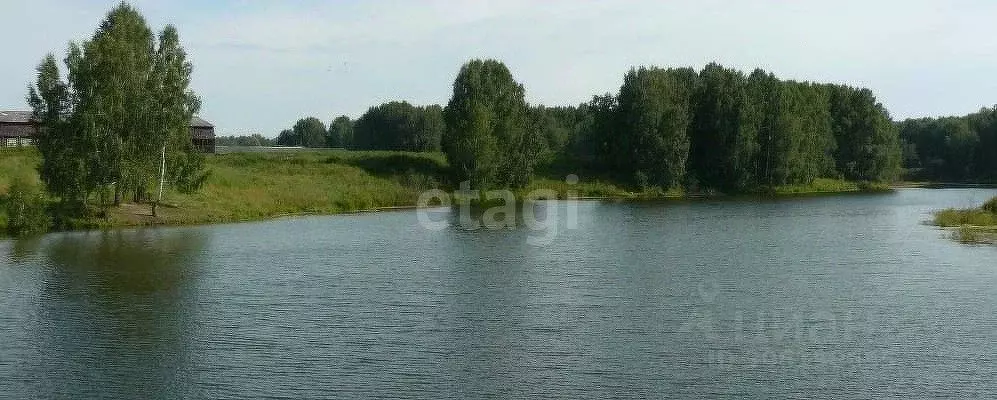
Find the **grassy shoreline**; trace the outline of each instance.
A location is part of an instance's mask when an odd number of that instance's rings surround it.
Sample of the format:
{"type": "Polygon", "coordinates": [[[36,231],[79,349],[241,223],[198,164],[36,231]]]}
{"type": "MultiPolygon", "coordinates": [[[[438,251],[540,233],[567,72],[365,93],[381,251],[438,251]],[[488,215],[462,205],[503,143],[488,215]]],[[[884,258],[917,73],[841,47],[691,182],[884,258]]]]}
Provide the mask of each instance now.
{"type": "Polygon", "coordinates": [[[936,212],[932,221],[934,225],[951,230],[952,238],[962,243],[973,244],[997,244],[997,196],[978,208],[966,209],[947,209],[936,212]]]}
{"type": "MultiPolygon", "coordinates": [[[[358,213],[415,208],[420,194],[431,189],[447,190],[441,179],[447,169],[443,154],[375,151],[310,150],[296,152],[219,154],[207,157],[207,166],[211,174],[203,189],[193,194],[166,192],[157,217],[152,217],[149,204],[126,203],[110,209],[106,217],[84,219],[81,229],[161,225],[174,226],[257,221],[294,216],[358,213]]],[[[570,184],[564,180],[540,177],[535,179],[525,188],[515,191],[520,200],[533,190],[544,189],[555,192],[560,199],[636,201],[674,200],[704,198],[777,197],[889,191],[889,186],[820,178],[809,185],[790,185],[756,190],[749,193],[727,196],[716,193],[689,193],[678,190],[663,191],[659,189],[632,191],[613,183],[597,180],[584,180],[570,184]]],[[[39,155],[31,149],[4,149],[0,154],[0,195],[4,194],[12,181],[19,176],[39,184],[35,169],[39,155]]],[[[0,220],[0,231],[5,231],[5,221],[0,220]]]]}

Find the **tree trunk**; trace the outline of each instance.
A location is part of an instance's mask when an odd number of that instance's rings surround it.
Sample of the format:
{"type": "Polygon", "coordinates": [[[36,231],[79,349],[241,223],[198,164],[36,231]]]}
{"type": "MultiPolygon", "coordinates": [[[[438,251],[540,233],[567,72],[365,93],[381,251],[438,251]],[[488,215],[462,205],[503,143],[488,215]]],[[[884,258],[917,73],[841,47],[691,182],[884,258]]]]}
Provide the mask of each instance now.
{"type": "Polygon", "coordinates": [[[157,197],[153,203],[152,209],[152,213],[153,217],[157,217],[157,208],[162,198],[162,194],[165,179],[166,147],[165,143],[162,148],[161,164],[159,185],[157,197]]]}

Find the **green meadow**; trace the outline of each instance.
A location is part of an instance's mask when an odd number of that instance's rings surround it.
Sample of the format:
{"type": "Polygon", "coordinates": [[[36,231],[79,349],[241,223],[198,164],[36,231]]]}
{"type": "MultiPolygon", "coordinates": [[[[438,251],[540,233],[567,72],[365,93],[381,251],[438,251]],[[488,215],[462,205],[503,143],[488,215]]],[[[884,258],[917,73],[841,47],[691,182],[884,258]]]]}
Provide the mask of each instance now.
{"type": "Polygon", "coordinates": [[[941,227],[953,229],[952,234],[953,238],[964,243],[997,243],[997,197],[994,197],[978,208],[966,209],[948,209],[937,212],[934,217],[934,224],[941,227]]]}
{"type": "MultiPolygon", "coordinates": [[[[93,228],[146,225],[179,225],[258,220],[293,215],[350,213],[416,206],[420,194],[431,189],[453,190],[453,186],[445,182],[447,163],[442,153],[428,152],[353,151],[336,149],[291,152],[255,152],[209,155],[206,163],[211,176],[197,193],[189,194],[167,191],[157,216],[153,218],[150,205],[127,203],[74,223],[75,228],[93,228]]],[[[653,188],[638,190],[629,189],[606,180],[582,178],[576,181],[560,176],[539,176],[526,187],[515,192],[522,199],[540,189],[556,194],[557,198],[621,199],[631,200],[699,197],[703,194],[653,188]]],[[[0,154],[0,197],[18,177],[32,185],[41,186],[36,169],[40,159],[37,151],[30,149],[1,149],[0,154]]],[[[795,185],[772,188],[761,193],[775,195],[863,191],[871,188],[852,182],[818,178],[810,185],[795,185]]],[[[6,230],[6,218],[0,212],[0,230],[6,230]]]]}

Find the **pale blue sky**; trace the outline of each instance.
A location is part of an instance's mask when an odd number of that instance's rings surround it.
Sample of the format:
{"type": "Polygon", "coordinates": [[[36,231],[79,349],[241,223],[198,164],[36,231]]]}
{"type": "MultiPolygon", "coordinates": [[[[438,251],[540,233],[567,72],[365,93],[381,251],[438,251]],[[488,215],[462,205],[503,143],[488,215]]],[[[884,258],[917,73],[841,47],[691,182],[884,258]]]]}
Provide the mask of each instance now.
{"type": "MultiPolygon", "coordinates": [[[[617,91],[624,72],[632,65],[700,66],[713,61],[747,70],[759,66],[787,78],[847,83],[872,88],[895,117],[964,114],[997,102],[997,23],[997,1],[844,1],[578,1],[470,1],[434,1],[280,1],[133,1],[155,31],[170,23],[176,25],[194,66],[194,88],[203,98],[202,116],[215,123],[219,134],[261,133],[270,137],[302,116],[315,116],[327,122],[340,113],[356,117],[372,105],[391,100],[406,100],[415,104],[447,103],[453,78],[462,63],[471,58],[496,58],[505,62],[526,89],[527,101],[552,105],[577,104],[596,94],[617,91]]],[[[33,78],[35,64],[50,50],[61,59],[68,41],[86,38],[116,1],[3,0],[0,10],[0,77],[0,109],[25,109],[25,87],[33,78]]]]}

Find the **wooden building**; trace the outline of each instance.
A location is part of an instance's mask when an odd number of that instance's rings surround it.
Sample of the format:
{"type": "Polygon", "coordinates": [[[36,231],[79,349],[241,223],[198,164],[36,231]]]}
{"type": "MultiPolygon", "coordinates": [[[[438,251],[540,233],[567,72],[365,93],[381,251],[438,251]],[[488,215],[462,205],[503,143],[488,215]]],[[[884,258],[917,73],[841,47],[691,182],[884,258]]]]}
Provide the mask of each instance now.
{"type": "MultiPolygon", "coordinates": [[[[34,144],[34,137],[40,125],[33,121],[31,111],[0,111],[0,147],[9,147],[30,146],[34,144]]],[[[204,153],[215,153],[215,140],[214,125],[196,116],[191,119],[190,125],[191,139],[194,146],[204,153]]]]}
{"type": "Polygon", "coordinates": [[[37,124],[32,121],[30,111],[0,111],[0,147],[16,147],[33,145],[33,138],[38,129],[37,124]]]}
{"type": "Polygon", "coordinates": [[[191,138],[193,145],[203,153],[215,153],[216,147],[216,141],[214,127],[211,123],[200,118],[201,117],[194,116],[190,121],[191,138]]]}

